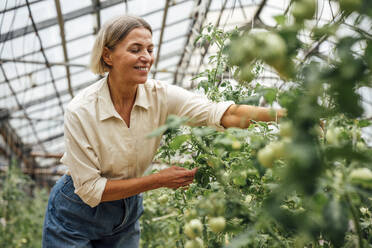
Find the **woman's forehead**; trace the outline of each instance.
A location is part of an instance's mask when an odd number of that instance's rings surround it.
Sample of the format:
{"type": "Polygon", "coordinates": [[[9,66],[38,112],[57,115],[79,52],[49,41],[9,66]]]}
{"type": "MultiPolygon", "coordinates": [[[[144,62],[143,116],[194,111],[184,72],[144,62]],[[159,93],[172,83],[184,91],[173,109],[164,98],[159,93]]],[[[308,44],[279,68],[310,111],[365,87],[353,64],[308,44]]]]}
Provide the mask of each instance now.
{"type": "Polygon", "coordinates": [[[142,45],[146,46],[153,45],[152,40],[152,35],[150,31],[147,29],[142,27],[140,28],[136,28],[130,31],[128,35],[124,38],[122,42],[127,44],[130,45],[135,44],[142,45]]]}

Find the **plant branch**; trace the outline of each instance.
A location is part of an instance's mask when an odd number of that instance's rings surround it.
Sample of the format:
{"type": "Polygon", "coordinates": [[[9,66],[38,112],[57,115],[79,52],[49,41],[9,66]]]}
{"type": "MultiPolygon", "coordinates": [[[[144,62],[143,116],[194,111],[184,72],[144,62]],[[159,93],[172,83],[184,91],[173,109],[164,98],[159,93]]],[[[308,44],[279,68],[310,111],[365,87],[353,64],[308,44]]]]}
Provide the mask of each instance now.
{"type": "Polygon", "coordinates": [[[364,247],[363,242],[362,236],[361,229],[359,222],[357,210],[356,211],[351,201],[351,198],[349,193],[346,193],[345,197],[346,199],[346,201],[350,208],[350,210],[352,214],[355,226],[356,226],[357,234],[358,234],[359,248],[363,248],[364,247]]]}

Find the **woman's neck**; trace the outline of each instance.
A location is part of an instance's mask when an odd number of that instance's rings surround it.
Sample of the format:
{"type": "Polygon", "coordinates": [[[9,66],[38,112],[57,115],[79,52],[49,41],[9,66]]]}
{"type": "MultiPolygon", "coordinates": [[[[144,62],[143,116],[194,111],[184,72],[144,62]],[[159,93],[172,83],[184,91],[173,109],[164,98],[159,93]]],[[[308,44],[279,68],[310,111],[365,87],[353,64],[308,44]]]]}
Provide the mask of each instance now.
{"type": "Polygon", "coordinates": [[[131,84],[117,78],[114,75],[110,74],[108,76],[108,83],[110,91],[111,98],[114,105],[121,108],[125,107],[129,107],[133,106],[135,99],[138,85],[136,84],[131,84]]]}

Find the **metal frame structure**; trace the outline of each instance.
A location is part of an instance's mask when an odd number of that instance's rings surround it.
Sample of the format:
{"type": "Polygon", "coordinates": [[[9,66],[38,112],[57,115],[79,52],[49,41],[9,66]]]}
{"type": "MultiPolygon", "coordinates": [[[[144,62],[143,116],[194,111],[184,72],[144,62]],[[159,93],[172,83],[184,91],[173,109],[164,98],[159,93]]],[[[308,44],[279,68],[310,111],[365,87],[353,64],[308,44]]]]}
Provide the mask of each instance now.
{"type": "MultiPolygon", "coordinates": [[[[9,149],[22,161],[25,171],[34,175],[40,174],[51,175],[59,173],[55,169],[63,152],[60,148],[56,150],[51,149],[52,143],[61,148],[63,134],[61,130],[64,108],[74,95],[97,80],[95,76],[89,75],[87,58],[91,52],[85,48],[77,51],[71,48],[73,44],[80,44],[86,40],[93,39],[107,16],[107,11],[120,9],[121,13],[134,14],[150,20],[155,27],[153,31],[156,50],[156,60],[151,72],[153,78],[166,80],[173,84],[184,86],[188,76],[196,76],[206,65],[205,59],[212,51],[209,43],[202,47],[196,47],[194,41],[204,26],[209,22],[224,28],[226,24],[238,23],[238,28],[247,29],[258,26],[269,27],[260,18],[265,10],[278,9],[287,12],[290,6],[287,2],[285,6],[272,5],[277,1],[263,0],[173,0],[151,1],[152,5],[158,4],[158,6],[146,8],[144,0],[93,0],[70,11],[64,11],[65,1],[55,0],[25,0],[20,4],[15,4],[0,10],[0,113],[8,113],[5,118],[0,118],[0,130],[4,138],[6,147],[0,146],[0,156],[4,156],[9,149]],[[14,42],[24,39],[27,35],[32,37],[36,48],[11,56],[5,47],[14,42]],[[78,27],[83,30],[74,36],[69,36],[68,23],[90,15],[93,21],[90,27],[78,27]],[[55,15],[51,18],[39,19],[34,7],[54,3],[53,11],[55,15]],[[50,28],[58,29],[59,41],[44,42],[41,33],[50,28]],[[16,18],[16,12],[21,9],[27,13],[28,22],[13,28],[13,22],[16,18]],[[11,18],[8,31],[2,28],[4,18],[11,18]],[[60,59],[50,55],[57,49],[61,54],[60,59]],[[191,68],[192,58],[198,62],[195,68],[191,68]],[[8,52],[8,56],[3,56],[4,52],[8,52]],[[26,68],[19,72],[17,68],[26,68]],[[176,17],[173,11],[178,11],[176,17]],[[25,149],[30,146],[32,150],[25,149]]],[[[326,37],[318,44],[314,44],[309,53],[315,52],[327,39],[326,37]]]]}

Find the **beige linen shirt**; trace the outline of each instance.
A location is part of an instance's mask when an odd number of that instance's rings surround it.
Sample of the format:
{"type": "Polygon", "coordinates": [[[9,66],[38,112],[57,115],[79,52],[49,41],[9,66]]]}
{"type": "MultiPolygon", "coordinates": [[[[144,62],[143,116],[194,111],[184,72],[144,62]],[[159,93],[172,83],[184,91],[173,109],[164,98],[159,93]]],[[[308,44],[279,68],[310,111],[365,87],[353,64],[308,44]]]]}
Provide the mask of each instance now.
{"type": "Polygon", "coordinates": [[[151,163],[159,145],[161,137],[147,138],[147,134],[165,123],[168,115],[184,116],[193,119],[195,125],[210,126],[221,129],[220,121],[224,113],[233,102],[225,102],[217,103],[211,102],[204,96],[197,95],[179,87],[150,79],[144,85],[138,85],[136,99],[131,113],[129,129],[115,109],[111,99],[106,77],[81,91],[68,105],[64,117],[65,152],[60,162],[68,166],[68,174],[72,176],[75,188],[75,193],[79,195],[84,202],[93,207],[100,203],[102,194],[108,179],[124,179],[140,177],[151,163]]]}

